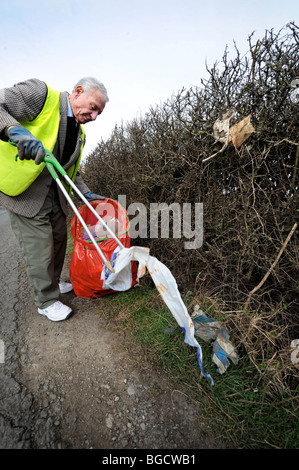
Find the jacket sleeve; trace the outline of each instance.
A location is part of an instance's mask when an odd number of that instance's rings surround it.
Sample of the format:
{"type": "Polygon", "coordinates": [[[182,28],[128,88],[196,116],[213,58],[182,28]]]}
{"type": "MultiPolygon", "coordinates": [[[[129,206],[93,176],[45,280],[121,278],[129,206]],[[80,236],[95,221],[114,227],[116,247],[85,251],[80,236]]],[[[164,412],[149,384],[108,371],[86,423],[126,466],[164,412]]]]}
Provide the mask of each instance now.
{"type": "Polygon", "coordinates": [[[75,180],[75,184],[81,193],[84,194],[90,191],[90,190],[86,184],[84,182],[82,177],[79,172],[77,172],[75,180]]]}
{"type": "Polygon", "coordinates": [[[45,83],[37,79],[30,79],[19,83],[9,88],[0,89],[0,138],[3,140],[8,140],[4,132],[6,127],[13,125],[21,125],[20,122],[34,119],[39,114],[43,107],[47,94],[47,87],[45,83]]]}

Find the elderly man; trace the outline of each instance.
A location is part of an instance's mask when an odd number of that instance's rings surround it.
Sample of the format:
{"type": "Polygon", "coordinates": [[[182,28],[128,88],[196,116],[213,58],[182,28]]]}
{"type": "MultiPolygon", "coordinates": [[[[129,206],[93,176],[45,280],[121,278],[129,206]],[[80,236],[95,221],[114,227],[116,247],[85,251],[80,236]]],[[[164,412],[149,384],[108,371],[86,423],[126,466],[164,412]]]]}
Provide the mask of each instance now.
{"type": "Polygon", "coordinates": [[[60,277],[64,262],[67,238],[66,218],[67,212],[67,203],[64,196],[52,178],[43,161],[46,147],[51,151],[67,172],[70,177],[88,200],[103,198],[91,192],[78,172],[83,147],[85,143],[85,136],[82,124],[95,120],[103,111],[109,99],[104,85],[96,79],[88,77],[78,81],[71,94],[54,91],[45,83],[37,79],[26,80],[12,87],[0,90],[0,204],[6,208],[9,214],[12,228],[25,256],[27,273],[34,292],[35,302],[38,312],[54,322],[68,319],[72,312],[71,308],[58,300],[61,293],[72,291],[72,285],[61,281],[60,277]],[[15,162],[16,149],[7,140],[16,144],[20,161],[15,162]]]}

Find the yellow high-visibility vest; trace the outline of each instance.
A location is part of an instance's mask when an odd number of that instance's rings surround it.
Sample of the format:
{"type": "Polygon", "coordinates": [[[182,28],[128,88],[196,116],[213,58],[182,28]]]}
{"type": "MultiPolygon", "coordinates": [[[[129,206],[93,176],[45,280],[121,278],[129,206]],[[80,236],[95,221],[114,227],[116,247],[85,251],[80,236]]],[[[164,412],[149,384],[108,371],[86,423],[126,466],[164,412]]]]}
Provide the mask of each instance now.
{"type": "MultiPolygon", "coordinates": [[[[45,163],[36,165],[34,160],[15,160],[16,148],[7,142],[0,141],[0,191],[9,196],[16,196],[24,192],[36,179],[45,167],[45,163]]],[[[43,108],[37,117],[31,121],[20,121],[21,125],[28,130],[38,139],[42,142],[44,147],[52,152],[58,136],[60,117],[60,92],[54,91],[47,85],[48,90],[46,99],[43,108]]],[[[69,177],[74,180],[80,163],[84,142],[84,130],[80,125],[82,143],[79,157],[75,164],[67,170],[69,177]]],[[[72,192],[69,186],[67,191],[72,192]]]]}

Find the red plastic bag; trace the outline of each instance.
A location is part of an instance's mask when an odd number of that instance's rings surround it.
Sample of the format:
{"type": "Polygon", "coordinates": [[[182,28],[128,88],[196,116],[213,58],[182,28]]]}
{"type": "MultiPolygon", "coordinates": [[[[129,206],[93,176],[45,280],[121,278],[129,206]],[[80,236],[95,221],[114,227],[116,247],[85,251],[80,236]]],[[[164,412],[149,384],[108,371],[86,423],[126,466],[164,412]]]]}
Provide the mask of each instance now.
{"type": "MultiPolygon", "coordinates": [[[[78,297],[89,298],[97,298],[110,293],[117,292],[110,289],[103,289],[102,272],[105,268],[103,261],[97,251],[92,242],[86,234],[84,228],[75,214],[71,222],[71,233],[74,240],[74,244],[70,267],[70,279],[73,285],[74,292],[78,297]]],[[[129,221],[126,210],[117,202],[111,199],[97,200],[90,203],[104,220],[107,225],[114,220],[118,221],[114,226],[116,230],[116,236],[127,249],[131,246],[131,242],[129,230],[129,221]]],[[[114,250],[118,247],[118,243],[113,239],[108,232],[106,237],[103,232],[101,224],[96,217],[85,204],[78,209],[90,232],[94,234],[96,240],[107,260],[110,260],[114,250]],[[98,238],[98,236],[104,236],[103,238],[98,238]],[[97,232],[94,230],[97,225],[97,232]]],[[[136,262],[132,262],[131,266],[132,276],[132,287],[137,283],[137,266],[136,262]]]]}

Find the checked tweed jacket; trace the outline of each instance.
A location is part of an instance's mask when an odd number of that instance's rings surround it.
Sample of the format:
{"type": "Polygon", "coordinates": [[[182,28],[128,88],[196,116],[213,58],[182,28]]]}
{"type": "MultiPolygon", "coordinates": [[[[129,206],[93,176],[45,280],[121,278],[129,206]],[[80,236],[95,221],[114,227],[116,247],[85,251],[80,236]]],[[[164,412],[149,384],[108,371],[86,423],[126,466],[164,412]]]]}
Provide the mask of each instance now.
{"type": "MultiPolygon", "coordinates": [[[[45,83],[37,79],[31,79],[19,83],[10,88],[0,89],[0,139],[7,141],[4,130],[7,126],[14,125],[19,125],[20,121],[27,120],[32,120],[39,114],[43,107],[47,94],[47,88],[45,83]]],[[[29,218],[34,217],[41,209],[53,180],[46,166],[41,173],[28,189],[21,194],[17,196],[10,197],[0,192],[0,203],[9,210],[13,212],[29,218]]],[[[60,122],[58,136],[53,152],[54,156],[60,161],[65,143],[67,124],[67,92],[60,93],[60,122]]],[[[69,160],[64,166],[65,171],[71,167],[79,157],[82,141],[80,136],[80,132],[78,132],[75,149],[69,160]]],[[[79,173],[77,173],[75,184],[82,193],[88,193],[89,189],[84,183],[79,173]]],[[[58,187],[58,191],[61,207],[64,213],[67,214],[67,201],[58,187]]]]}

